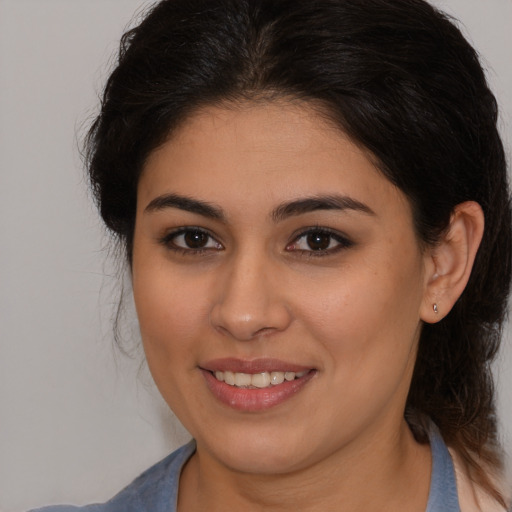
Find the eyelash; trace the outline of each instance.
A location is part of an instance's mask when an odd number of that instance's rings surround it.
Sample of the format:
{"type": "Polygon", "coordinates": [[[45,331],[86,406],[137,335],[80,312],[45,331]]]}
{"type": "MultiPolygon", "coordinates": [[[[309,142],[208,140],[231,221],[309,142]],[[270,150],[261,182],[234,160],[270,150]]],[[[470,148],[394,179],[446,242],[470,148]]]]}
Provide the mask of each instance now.
{"type": "Polygon", "coordinates": [[[335,254],[345,249],[352,247],[355,244],[345,236],[338,232],[327,228],[315,226],[302,231],[295,237],[291,243],[287,245],[286,249],[298,253],[302,256],[309,258],[314,257],[323,257],[335,254]],[[294,249],[290,249],[293,245],[297,244],[300,240],[311,235],[317,235],[326,236],[330,238],[329,245],[331,245],[334,240],[338,245],[325,249],[314,250],[294,249]]]}
{"type": "MultiPolygon", "coordinates": [[[[299,232],[286,247],[286,251],[295,253],[305,257],[319,257],[331,255],[348,248],[352,247],[354,243],[340,233],[327,228],[319,227],[315,226],[299,232]],[[329,247],[334,240],[337,245],[324,249],[293,249],[293,246],[298,244],[300,240],[312,235],[329,236],[329,247]]],[[[167,249],[185,256],[204,255],[212,251],[222,251],[224,248],[221,243],[217,241],[213,235],[203,228],[191,226],[180,228],[168,233],[159,239],[159,243],[166,247],[167,249]],[[178,237],[187,235],[188,234],[194,234],[207,237],[208,243],[215,242],[215,247],[188,248],[178,246],[175,241],[178,237]]]]}
{"type": "Polygon", "coordinates": [[[206,230],[203,228],[192,226],[187,226],[168,233],[159,239],[159,242],[168,249],[175,252],[186,256],[191,255],[203,255],[213,250],[224,250],[223,246],[206,230]],[[180,236],[193,233],[198,234],[208,237],[208,242],[214,241],[217,247],[209,247],[193,248],[191,247],[187,248],[176,245],[175,240],[180,236]]]}

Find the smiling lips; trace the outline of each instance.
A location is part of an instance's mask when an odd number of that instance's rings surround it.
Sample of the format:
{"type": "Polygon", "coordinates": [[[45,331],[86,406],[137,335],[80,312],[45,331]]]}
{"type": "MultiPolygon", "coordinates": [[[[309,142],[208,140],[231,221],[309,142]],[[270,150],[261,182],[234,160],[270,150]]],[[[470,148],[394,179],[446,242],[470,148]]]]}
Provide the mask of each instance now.
{"type": "Polygon", "coordinates": [[[212,394],[223,403],[237,410],[249,412],[262,411],[282,403],[293,396],[305,386],[316,373],[316,370],[288,364],[275,360],[264,360],[244,361],[233,359],[224,359],[211,362],[201,367],[201,371],[212,394]]]}
{"type": "Polygon", "coordinates": [[[280,371],[266,372],[254,374],[242,373],[236,373],[229,371],[217,371],[213,373],[216,379],[229,385],[241,388],[265,388],[282,384],[285,381],[291,381],[302,377],[309,372],[306,370],[297,373],[290,371],[284,372],[280,371]]]}

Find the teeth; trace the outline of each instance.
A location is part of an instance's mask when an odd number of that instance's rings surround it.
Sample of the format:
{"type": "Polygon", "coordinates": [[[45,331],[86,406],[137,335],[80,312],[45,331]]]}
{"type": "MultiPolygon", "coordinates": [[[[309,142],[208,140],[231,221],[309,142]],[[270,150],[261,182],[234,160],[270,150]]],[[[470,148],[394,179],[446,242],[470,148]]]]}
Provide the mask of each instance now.
{"type": "Polygon", "coordinates": [[[272,372],[270,375],[270,383],[273,385],[277,385],[282,383],[283,381],[284,383],[285,376],[283,372],[272,372]]]}
{"type": "Polygon", "coordinates": [[[284,375],[284,379],[288,381],[290,381],[294,380],[295,376],[295,373],[293,372],[286,372],[284,375]]]}
{"type": "Polygon", "coordinates": [[[244,387],[249,386],[252,384],[252,380],[251,375],[243,373],[235,373],[235,386],[240,387],[244,387]]]}
{"type": "Polygon", "coordinates": [[[270,386],[271,380],[270,375],[267,371],[263,373],[251,375],[247,375],[250,377],[251,385],[252,385],[258,388],[264,388],[270,386]]]}
{"type": "Polygon", "coordinates": [[[303,377],[308,372],[307,370],[300,372],[281,372],[277,371],[271,372],[264,372],[256,374],[237,373],[228,371],[215,371],[214,375],[216,379],[229,385],[244,388],[266,388],[275,385],[281,384],[285,381],[293,381],[294,379],[303,377]]]}

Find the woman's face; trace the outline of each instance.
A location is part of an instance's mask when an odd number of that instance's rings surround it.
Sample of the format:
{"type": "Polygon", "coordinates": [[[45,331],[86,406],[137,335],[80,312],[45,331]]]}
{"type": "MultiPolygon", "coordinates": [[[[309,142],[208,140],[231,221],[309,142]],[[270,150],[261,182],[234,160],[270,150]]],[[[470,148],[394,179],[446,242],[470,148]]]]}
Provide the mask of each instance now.
{"type": "Polygon", "coordinates": [[[403,410],[411,378],[421,325],[420,312],[426,291],[426,262],[413,229],[411,209],[404,195],[377,171],[367,154],[305,105],[271,103],[227,108],[207,108],[190,118],[170,139],[150,156],[140,179],[133,254],[133,287],[147,361],[158,387],[166,401],[194,437],[202,453],[234,470],[261,473],[281,473],[306,467],[338,453],[358,453],[392,437],[403,425],[403,410]]]}

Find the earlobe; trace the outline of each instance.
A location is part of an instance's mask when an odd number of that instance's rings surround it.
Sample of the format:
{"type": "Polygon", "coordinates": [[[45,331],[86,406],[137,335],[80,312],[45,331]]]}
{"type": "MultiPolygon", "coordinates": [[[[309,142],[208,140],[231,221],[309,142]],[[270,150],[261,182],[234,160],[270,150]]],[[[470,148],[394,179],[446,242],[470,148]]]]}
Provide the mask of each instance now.
{"type": "Polygon", "coordinates": [[[437,244],[432,248],[427,256],[428,260],[426,280],[426,289],[420,313],[422,320],[428,323],[436,323],[446,316],[462,293],[469,279],[477,252],[484,232],[484,214],[479,204],[473,201],[469,201],[457,205],[452,213],[449,226],[437,244]]]}

